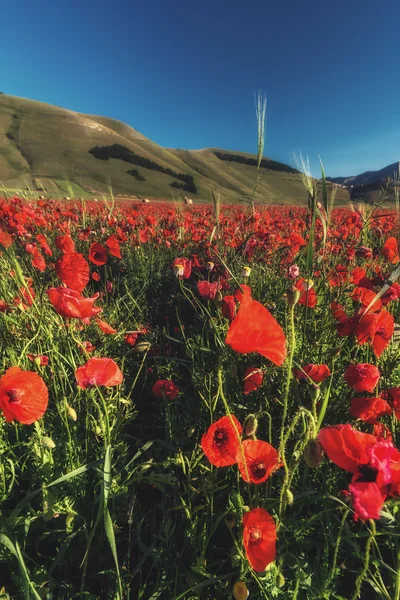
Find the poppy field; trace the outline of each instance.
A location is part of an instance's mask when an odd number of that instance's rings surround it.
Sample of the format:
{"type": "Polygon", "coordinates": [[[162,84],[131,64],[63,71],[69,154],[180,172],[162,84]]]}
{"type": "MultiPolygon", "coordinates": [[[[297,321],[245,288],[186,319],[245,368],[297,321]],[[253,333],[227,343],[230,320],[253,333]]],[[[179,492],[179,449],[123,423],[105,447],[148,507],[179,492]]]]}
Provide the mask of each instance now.
{"type": "Polygon", "coordinates": [[[0,199],[0,599],[196,600],[253,599],[400,600],[400,318],[400,285],[398,279],[400,215],[395,207],[364,206],[333,209],[312,199],[308,207],[156,204],[13,199],[0,199]]]}

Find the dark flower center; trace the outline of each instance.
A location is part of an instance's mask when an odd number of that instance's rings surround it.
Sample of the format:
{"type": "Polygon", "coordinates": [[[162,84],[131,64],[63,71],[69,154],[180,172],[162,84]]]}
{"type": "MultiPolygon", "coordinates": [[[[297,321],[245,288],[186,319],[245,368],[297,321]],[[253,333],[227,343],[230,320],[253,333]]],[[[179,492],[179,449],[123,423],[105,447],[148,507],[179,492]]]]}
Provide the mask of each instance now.
{"type": "Polygon", "coordinates": [[[18,390],[9,390],[7,393],[8,398],[10,403],[17,403],[21,400],[19,398],[19,394],[18,390]]]}
{"type": "Polygon", "coordinates": [[[228,438],[228,433],[226,429],[222,428],[221,429],[217,429],[214,435],[214,442],[218,448],[222,448],[223,447],[227,444],[228,438]]]}
{"type": "Polygon", "coordinates": [[[362,476],[358,481],[367,482],[375,482],[377,477],[378,471],[375,469],[367,465],[362,465],[360,466],[359,467],[359,471],[362,476]]]}
{"type": "Polygon", "coordinates": [[[262,531],[256,526],[252,526],[249,528],[250,544],[255,545],[259,544],[261,542],[262,538],[262,531]]]}
{"type": "Polygon", "coordinates": [[[256,462],[252,464],[251,469],[255,477],[260,478],[264,477],[266,473],[267,469],[265,463],[260,461],[261,462],[256,462]]]}

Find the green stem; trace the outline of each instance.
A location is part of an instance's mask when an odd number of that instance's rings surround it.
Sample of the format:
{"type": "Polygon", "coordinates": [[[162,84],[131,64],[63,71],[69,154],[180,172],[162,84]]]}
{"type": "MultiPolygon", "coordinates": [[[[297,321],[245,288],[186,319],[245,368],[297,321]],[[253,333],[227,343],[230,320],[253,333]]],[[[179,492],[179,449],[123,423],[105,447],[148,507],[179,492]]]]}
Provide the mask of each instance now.
{"type": "Polygon", "coordinates": [[[365,554],[364,565],[363,569],[360,574],[357,578],[356,583],[356,588],[351,600],[357,600],[358,597],[359,599],[361,586],[367,574],[369,566],[370,558],[370,553],[372,542],[374,541],[376,534],[376,529],[374,520],[370,519],[371,533],[367,541],[365,554]]]}

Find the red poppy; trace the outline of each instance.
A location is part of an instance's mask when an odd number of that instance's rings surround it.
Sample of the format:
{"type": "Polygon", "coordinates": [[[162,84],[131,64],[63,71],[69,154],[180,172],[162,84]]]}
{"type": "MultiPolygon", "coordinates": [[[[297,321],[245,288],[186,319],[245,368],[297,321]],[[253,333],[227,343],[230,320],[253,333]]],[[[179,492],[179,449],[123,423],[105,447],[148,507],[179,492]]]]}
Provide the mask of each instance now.
{"type": "Polygon", "coordinates": [[[241,288],[238,288],[235,292],[234,296],[236,300],[241,304],[244,300],[245,302],[248,300],[252,298],[252,292],[250,286],[249,286],[245,284],[241,284],[241,288]]]}
{"type": "Polygon", "coordinates": [[[71,252],[66,254],[65,254],[56,262],[55,267],[56,274],[67,287],[81,293],[89,281],[89,265],[82,254],[75,252],[71,252]]]}
{"type": "Polygon", "coordinates": [[[230,295],[228,295],[222,298],[221,312],[222,311],[222,316],[230,320],[231,322],[234,318],[236,313],[236,308],[234,296],[230,295]]]}
{"type": "Polygon", "coordinates": [[[239,310],[235,318],[230,325],[225,342],[228,345],[236,352],[245,353],[257,352],[278,365],[282,365],[286,357],[286,339],[283,330],[268,310],[260,303],[247,296],[244,297],[239,310]]]}
{"type": "Polygon", "coordinates": [[[51,303],[57,312],[59,314],[63,317],[70,318],[87,319],[94,316],[102,311],[102,309],[98,307],[94,307],[94,303],[97,299],[99,295],[98,293],[90,298],[83,297],[83,296],[74,290],[62,287],[51,288],[46,291],[49,297],[51,303]]]}
{"type": "Polygon", "coordinates": [[[47,240],[44,234],[38,234],[36,237],[36,238],[40,245],[42,250],[44,251],[46,255],[51,256],[53,254],[51,249],[48,244],[47,240]]]}
{"type": "Polygon", "coordinates": [[[262,508],[255,508],[243,515],[243,543],[245,550],[246,556],[252,568],[257,572],[263,572],[266,568],[276,557],[276,528],[275,523],[272,517],[267,511],[262,508]]]}
{"type": "Polygon", "coordinates": [[[2,247],[7,248],[12,245],[12,238],[10,234],[5,231],[0,229],[0,246],[4,246],[2,247]]]}
{"type": "Polygon", "coordinates": [[[130,345],[130,346],[134,346],[136,343],[138,336],[138,332],[131,332],[127,334],[126,334],[124,338],[126,343],[130,345]]]}
{"type": "Polygon", "coordinates": [[[120,249],[120,245],[117,239],[114,235],[112,235],[106,240],[105,245],[108,247],[110,254],[120,259],[122,258],[120,249]]]}
{"type": "Polygon", "coordinates": [[[248,367],[244,373],[244,394],[246,395],[255,390],[259,388],[262,383],[264,373],[260,368],[254,367],[248,367]]]}
{"type": "Polygon", "coordinates": [[[347,384],[356,392],[372,392],[376,386],[380,377],[380,373],[377,367],[371,364],[361,363],[362,364],[351,365],[347,368],[344,374],[344,378],[347,384]]]}
{"type": "Polygon", "coordinates": [[[46,268],[46,264],[45,260],[43,256],[37,248],[35,245],[32,252],[33,258],[31,262],[32,262],[32,266],[41,272],[44,272],[46,268]]]}
{"type": "Polygon", "coordinates": [[[386,349],[390,342],[394,331],[394,319],[392,314],[385,309],[382,309],[381,313],[376,314],[368,313],[362,316],[358,321],[355,327],[355,333],[359,344],[370,343],[376,356],[380,357],[384,350],[386,349]]]}
{"type": "Polygon", "coordinates": [[[320,365],[314,364],[307,364],[302,367],[302,370],[298,369],[293,370],[294,377],[299,380],[304,380],[311,379],[314,383],[319,383],[330,377],[331,373],[329,367],[325,364],[320,365]]]}
{"type": "Polygon", "coordinates": [[[382,255],[391,263],[396,265],[399,260],[399,256],[398,243],[396,237],[389,237],[385,242],[382,249],[382,255]]]}
{"type": "Polygon", "coordinates": [[[179,388],[170,380],[166,379],[160,379],[153,385],[152,390],[153,395],[158,398],[162,398],[164,397],[169,400],[173,400],[177,396],[179,392],[179,388]]]}
{"type": "Polygon", "coordinates": [[[100,319],[96,319],[96,322],[100,329],[104,334],[113,334],[117,333],[117,330],[112,327],[105,321],[100,319]]]}
{"type": "Polygon", "coordinates": [[[395,417],[400,421],[400,387],[393,387],[382,393],[382,397],[389,402],[393,410],[395,417]]]}
{"type": "Polygon", "coordinates": [[[300,292],[300,296],[298,302],[299,304],[306,305],[310,308],[314,308],[317,304],[317,296],[314,287],[309,286],[304,278],[301,278],[295,283],[294,288],[300,292]]]}
{"type": "Polygon", "coordinates": [[[376,397],[374,398],[353,398],[351,401],[350,414],[355,418],[361,419],[363,421],[371,424],[375,424],[379,418],[383,415],[392,413],[392,409],[386,401],[380,397],[376,397]]]}
{"type": "Polygon", "coordinates": [[[0,407],[7,422],[15,420],[22,424],[30,425],[42,417],[46,411],[48,403],[48,389],[42,378],[36,373],[29,371],[24,371],[17,367],[10,367],[0,379],[0,407]]]}
{"type": "Polygon", "coordinates": [[[58,236],[55,240],[55,244],[58,249],[64,254],[70,253],[75,251],[75,245],[73,240],[71,239],[70,235],[67,235],[63,236],[58,236]]]}
{"type": "Polygon", "coordinates": [[[117,364],[111,358],[99,358],[95,357],[88,360],[86,364],[78,368],[75,374],[78,387],[84,389],[96,386],[104,386],[108,387],[120,385],[123,380],[123,375],[117,364]]]}
{"type": "Polygon", "coordinates": [[[210,463],[218,467],[230,466],[236,463],[236,455],[241,442],[240,437],[242,433],[242,427],[236,417],[232,415],[230,417],[225,416],[213,423],[202,437],[201,444],[203,452],[207,457],[210,463]]]}
{"type": "Polygon", "coordinates": [[[96,265],[99,266],[105,265],[107,262],[107,249],[98,242],[94,242],[90,247],[88,257],[91,262],[96,265]]]}
{"type": "Polygon", "coordinates": [[[189,259],[183,257],[181,258],[175,258],[171,266],[177,276],[187,279],[190,277],[192,268],[192,261],[189,259]]]}
{"type": "Polygon", "coordinates": [[[277,469],[281,466],[277,450],[267,442],[259,440],[254,440],[248,439],[243,441],[237,451],[236,458],[239,470],[245,482],[258,484],[263,482],[277,469]]]}
{"type": "Polygon", "coordinates": [[[95,272],[93,272],[91,276],[93,280],[97,282],[100,281],[100,277],[99,272],[98,274],[95,270],[95,272]]]}
{"type": "Polygon", "coordinates": [[[209,283],[209,282],[205,280],[198,282],[197,287],[200,296],[205,300],[211,300],[215,299],[216,295],[220,288],[220,286],[218,282],[213,283],[209,283]]]}
{"type": "Polygon", "coordinates": [[[325,452],[332,461],[341,468],[353,473],[350,489],[355,520],[379,519],[380,510],[387,495],[397,495],[400,466],[400,454],[390,441],[378,438],[373,435],[357,431],[348,424],[323,428],[317,437],[325,452]]]}

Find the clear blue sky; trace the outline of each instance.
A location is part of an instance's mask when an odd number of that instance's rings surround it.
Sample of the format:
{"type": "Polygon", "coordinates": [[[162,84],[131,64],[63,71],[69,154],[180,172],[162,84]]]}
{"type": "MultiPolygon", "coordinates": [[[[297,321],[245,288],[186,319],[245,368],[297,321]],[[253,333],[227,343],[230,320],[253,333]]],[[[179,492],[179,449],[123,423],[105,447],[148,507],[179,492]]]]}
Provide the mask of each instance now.
{"type": "Polygon", "coordinates": [[[210,147],[256,152],[257,139],[253,91],[265,88],[268,99],[265,155],[293,165],[292,152],[298,150],[309,156],[314,176],[318,174],[318,154],[322,157],[328,176],[349,175],[380,168],[400,159],[400,4],[394,0],[304,0],[271,1],[267,0],[16,0],[2,4],[0,92],[39,100],[82,112],[110,116],[126,122],[162,146],[194,149],[210,147]]]}

